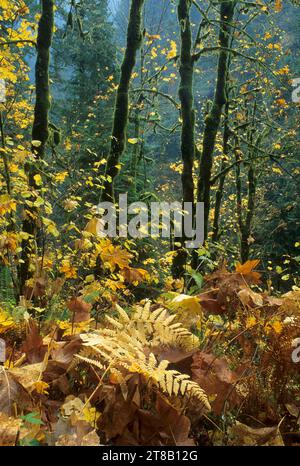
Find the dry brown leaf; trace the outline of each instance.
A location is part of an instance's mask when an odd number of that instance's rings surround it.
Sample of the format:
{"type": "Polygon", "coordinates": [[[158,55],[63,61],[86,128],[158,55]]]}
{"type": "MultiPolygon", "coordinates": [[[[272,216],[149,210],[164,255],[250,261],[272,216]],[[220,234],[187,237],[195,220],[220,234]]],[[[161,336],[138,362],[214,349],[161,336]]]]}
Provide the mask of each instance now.
{"type": "Polygon", "coordinates": [[[79,446],[77,442],[77,436],[74,432],[74,434],[66,434],[59,436],[57,441],[55,442],[55,446],[79,446]]]}
{"type": "Polygon", "coordinates": [[[231,408],[239,405],[242,400],[241,392],[237,390],[239,378],[238,374],[230,369],[227,361],[223,358],[218,358],[212,354],[198,351],[193,357],[192,372],[194,381],[198,383],[208,396],[216,397],[211,403],[212,411],[218,415],[221,415],[226,400],[231,408]]]}
{"type": "Polygon", "coordinates": [[[45,354],[47,350],[47,346],[43,344],[43,339],[39,332],[36,322],[31,318],[28,324],[28,333],[25,342],[22,347],[22,351],[26,354],[26,357],[29,363],[38,363],[43,361],[45,354]]]}
{"type": "Polygon", "coordinates": [[[122,270],[122,274],[126,282],[130,284],[133,283],[141,283],[147,279],[149,275],[147,271],[143,269],[139,268],[136,268],[126,267],[122,270]]]}
{"type": "Polygon", "coordinates": [[[256,293],[248,287],[243,287],[238,293],[239,298],[242,304],[247,307],[247,306],[251,307],[256,306],[262,306],[264,301],[263,302],[263,297],[258,293],[256,293]]]}
{"type": "Polygon", "coordinates": [[[0,446],[14,446],[16,443],[18,437],[18,433],[22,422],[20,419],[16,419],[11,417],[8,417],[5,413],[1,412],[0,413],[0,446]]]}
{"type": "Polygon", "coordinates": [[[100,440],[95,430],[93,430],[83,437],[81,442],[81,446],[99,446],[100,444],[100,440]]]}
{"type": "Polygon", "coordinates": [[[284,446],[280,431],[278,426],[273,427],[257,428],[253,428],[239,422],[235,422],[237,423],[229,429],[229,435],[231,439],[230,441],[232,445],[263,446],[284,446]]]}
{"type": "Polygon", "coordinates": [[[284,295],[283,296],[283,302],[280,308],[280,311],[282,311],[286,314],[291,316],[295,315],[296,316],[300,316],[300,288],[295,286],[292,291],[290,291],[284,295]]]}
{"type": "Polygon", "coordinates": [[[81,298],[76,298],[75,296],[67,305],[68,309],[74,314],[73,321],[75,323],[86,321],[90,320],[90,313],[92,306],[92,305],[86,302],[81,298]]]}
{"type": "Polygon", "coordinates": [[[84,436],[80,439],[76,433],[70,434],[64,434],[59,436],[57,441],[55,442],[55,446],[99,446],[100,444],[100,440],[95,430],[93,430],[84,436]]]}
{"type": "Polygon", "coordinates": [[[28,393],[22,385],[16,380],[14,376],[0,366],[0,411],[9,415],[15,414],[14,405],[20,409],[20,411],[25,410],[30,410],[32,407],[31,399],[28,393]]]}
{"type": "Polygon", "coordinates": [[[30,389],[33,383],[39,379],[41,372],[43,368],[43,363],[34,363],[36,364],[25,365],[19,368],[13,368],[9,370],[9,373],[13,375],[14,377],[25,389],[30,391],[30,389]]]}
{"type": "Polygon", "coordinates": [[[297,424],[299,424],[300,426],[300,407],[295,405],[296,404],[289,403],[285,405],[287,410],[288,410],[289,414],[296,418],[297,420],[297,424]]]}

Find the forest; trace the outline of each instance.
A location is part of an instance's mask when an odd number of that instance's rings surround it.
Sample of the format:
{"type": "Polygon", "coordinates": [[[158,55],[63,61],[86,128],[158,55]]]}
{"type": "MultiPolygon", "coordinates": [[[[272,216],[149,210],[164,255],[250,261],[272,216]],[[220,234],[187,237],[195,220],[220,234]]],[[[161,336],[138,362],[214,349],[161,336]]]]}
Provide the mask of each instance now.
{"type": "Polygon", "coordinates": [[[300,80],[300,0],[0,0],[0,446],[185,446],[300,446],[300,162],[299,129],[300,80]]]}

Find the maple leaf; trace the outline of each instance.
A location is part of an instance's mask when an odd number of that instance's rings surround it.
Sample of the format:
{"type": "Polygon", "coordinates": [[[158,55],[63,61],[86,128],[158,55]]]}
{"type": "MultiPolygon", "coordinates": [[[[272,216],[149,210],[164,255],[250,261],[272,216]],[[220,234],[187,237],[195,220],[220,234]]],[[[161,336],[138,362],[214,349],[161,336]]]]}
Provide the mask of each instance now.
{"type": "Polygon", "coordinates": [[[92,306],[88,303],[83,300],[83,299],[74,297],[67,305],[68,309],[72,312],[74,313],[74,315],[73,322],[77,323],[79,322],[88,321],[90,318],[90,313],[92,306]]]}
{"type": "Polygon", "coordinates": [[[22,349],[26,356],[27,360],[31,363],[37,363],[43,361],[46,351],[46,345],[44,345],[42,336],[40,334],[38,327],[36,323],[33,319],[30,319],[28,323],[28,331],[26,339],[23,344],[22,349]]]}
{"type": "Polygon", "coordinates": [[[128,268],[130,260],[131,260],[132,256],[127,250],[123,249],[119,246],[115,246],[112,244],[103,243],[98,245],[97,249],[104,264],[108,266],[112,272],[116,270],[117,265],[121,270],[127,267],[128,268]]]}
{"type": "Polygon", "coordinates": [[[146,280],[149,279],[149,275],[147,271],[143,269],[139,268],[134,268],[126,267],[122,270],[122,274],[126,282],[134,284],[136,283],[137,284],[141,283],[146,280]]]}
{"type": "Polygon", "coordinates": [[[13,211],[16,211],[16,202],[12,199],[11,199],[9,195],[1,195],[0,198],[0,215],[4,215],[13,211]]]}
{"type": "Polygon", "coordinates": [[[178,294],[171,302],[167,304],[171,311],[175,312],[178,319],[185,325],[189,325],[196,322],[203,313],[203,309],[200,303],[200,300],[198,296],[191,296],[183,294],[178,294]]]}
{"type": "Polygon", "coordinates": [[[247,281],[254,283],[259,283],[260,281],[261,274],[253,270],[260,262],[259,258],[255,260],[249,260],[243,264],[238,263],[236,266],[236,272],[244,276],[247,281]]]}
{"type": "Polygon", "coordinates": [[[64,273],[66,278],[76,278],[77,276],[77,268],[72,265],[68,259],[64,259],[62,262],[62,264],[59,270],[62,273],[64,273]]]}

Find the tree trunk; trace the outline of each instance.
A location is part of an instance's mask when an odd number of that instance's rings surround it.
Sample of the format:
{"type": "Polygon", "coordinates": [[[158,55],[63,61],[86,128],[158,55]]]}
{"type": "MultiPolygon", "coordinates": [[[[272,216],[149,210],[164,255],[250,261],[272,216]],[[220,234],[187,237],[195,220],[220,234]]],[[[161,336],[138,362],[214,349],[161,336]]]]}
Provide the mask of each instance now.
{"type": "Polygon", "coordinates": [[[127,45],[121,69],[120,79],[116,97],[113,126],[111,141],[111,146],[106,168],[106,177],[109,178],[105,181],[101,196],[101,201],[114,201],[114,181],[119,172],[119,162],[125,148],[126,140],[126,130],[128,121],[129,103],[129,88],[131,77],[136,61],[136,56],[142,42],[142,11],[145,0],[132,0],[131,4],[127,34],[127,45]]]}
{"type": "MultiPolygon", "coordinates": [[[[36,96],[32,134],[32,141],[38,141],[39,146],[34,142],[32,146],[32,150],[35,155],[36,161],[36,165],[28,165],[26,169],[28,176],[28,182],[32,192],[31,202],[35,202],[39,188],[36,182],[35,175],[39,174],[37,167],[39,160],[43,159],[45,152],[45,148],[48,138],[48,117],[50,106],[49,74],[50,50],[52,39],[54,23],[54,0],[42,0],[42,11],[38,26],[37,47],[37,56],[35,68],[36,96]]],[[[38,212],[36,208],[27,206],[23,223],[22,230],[29,235],[28,239],[23,240],[21,257],[22,261],[19,271],[19,285],[20,293],[22,294],[26,281],[29,277],[30,256],[34,253],[36,240],[39,234],[38,219],[38,212]]]]}
{"type": "Polygon", "coordinates": [[[228,126],[228,122],[229,102],[227,102],[225,108],[225,117],[223,137],[223,156],[221,166],[221,172],[225,172],[220,176],[218,188],[216,193],[215,206],[213,225],[213,230],[212,241],[217,242],[220,236],[219,231],[219,223],[221,207],[222,203],[224,186],[227,173],[225,170],[228,164],[228,159],[229,149],[228,144],[230,136],[230,131],[228,126]]]}
{"type": "MultiPolygon", "coordinates": [[[[192,37],[190,19],[191,0],[179,0],[178,9],[178,19],[181,31],[180,74],[181,79],[179,89],[179,95],[181,106],[182,129],[181,136],[181,152],[183,164],[182,183],[182,196],[183,202],[191,202],[194,207],[193,165],[195,154],[195,114],[193,106],[194,102],[193,93],[194,60],[192,54],[192,37]]],[[[187,253],[184,247],[184,242],[185,238],[180,238],[181,246],[178,250],[173,262],[173,276],[177,278],[183,275],[187,256],[187,253]]],[[[179,241],[175,238],[175,242],[179,241]]]]}
{"type": "Polygon", "coordinates": [[[197,198],[198,202],[204,202],[204,218],[205,222],[204,229],[204,236],[207,240],[208,230],[208,225],[210,206],[210,184],[213,162],[213,155],[217,133],[220,124],[223,106],[225,105],[227,100],[226,91],[226,84],[229,52],[223,49],[228,48],[231,31],[231,24],[234,13],[235,1],[224,1],[220,0],[220,19],[219,46],[222,48],[219,53],[216,88],[213,103],[211,109],[205,120],[205,126],[203,140],[203,148],[200,163],[200,170],[198,182],[198,193],[197,198]]]}
{"type": "MultiPolygon", "coordinates": [[[[247,215],[243,216],[242,200],[242,193],[241,170],[240,163],[236,163],[236,200],[237,216],[240,233],[240,254],[242,263],[246,262],[249,258],[250,248],[250,240],[252,225],[253,218],[255,209],[256,189],[256,180],[254,162],[253,160],[250,164],[248,171],[248,181],[247,204],[247,209],[246,214],[247,215]]],[[[240,158],[240,152],[238,148],[236,151],[236,161],[239,162],[240,158]]]]}
{"type": "MultiPolygon", "coordinates": [[[[254,217],[256,196],[256,185],[255,162],[255,149],[249,147],[249,154],[248,158],[250,159],[248,171],[247,184],[247,209],[243,220],[242,213],[242,200],[241,181],[240,172],[238,171],[237,185],[238,219],[241,239],[240,246],[240,254],[242,263],[245,263],[249,258],[251,239],[252,222],[254,217]]],[[[252,147],[254,143],[254,135],[256,131],[256,124],[255,117],[257,109],[257,103],[255,99],[253,106],[252,115],[252,124],[248,128],[247,133],[247,137],[250,147],[252,147]]],[[[247,120],[250,115],[250,110],[248,105],[247,110],[247,120]]],[[[257,145],[262,135],[259,135],[255,145],[257,145]]]]}
{"type": "Polygon", "coordinates": [[[242,263],[246,262],[249,258],[250,246],[251,242],[250,241],[252,222],[254,214],[255,206],[256,187],[256,183],[255,170],[253,164],[251,164],[248,171],[248,196],[247,211],[245,223],[242,231],[241,244],[241,257],[242,263]]]}

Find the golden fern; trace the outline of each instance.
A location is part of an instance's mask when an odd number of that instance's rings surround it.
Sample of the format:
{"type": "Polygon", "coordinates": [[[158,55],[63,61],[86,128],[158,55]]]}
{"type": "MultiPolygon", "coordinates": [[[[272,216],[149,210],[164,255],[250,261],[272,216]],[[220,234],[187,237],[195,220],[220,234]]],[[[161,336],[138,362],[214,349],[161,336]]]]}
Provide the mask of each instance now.
{"type": "Polygon", "coordinates": [[[154,354],[148,349],[162,345],[180,346],[189,349],[196,346],[197,339],[179,324],[172,324],[173,316],[168,316],[166,311],[162,309],[151,311],[149,301],[144,308],[138,307],[130,318],[122,308],[117,306],[119,319],[107,318],[113,328],[93,332],[81,335],[83,341],[84,351],[76,357],[82,361],[94,366],[101,370],[112,373],[124,384],[124,370],[128,373],[137,373],[142,374],[146,381],[155,386],[166,395],[180,399],[181,405],[185,407],[194,400],[200,413],[210,411],[210,406],[206,394],[196,382],[191,381],[189,376],[174,370],[168,370],[169,361],[165,360],[158,362],[154,354]]]}
{"type": "MultiPolygon", "coordinates": [[[[120,383],[124,381],[124,377],[121,371],[114,367],[113,364],[126,369],[131,373],[137,373],[143,375],[147,381],[153,384],[170,397],[180,397],[182,400],[182,407],[186,406],[193,400],[197,406],[197,411],[202,413],[210,411],[210,406],[206,394],[196,382],[191,381],[189,375],[181,373],[175,370],[167,370],[170,361],[164,360],[158,363],[152,352],[148,357],[143,353],[137,361],[134,355],[126,351],[126,356],[119,358],[114,355],[110,357],[108,366],[111,373],[117,375],[120,383]]],[[[79,354],[76,357],[81,360],[100,369],[105,369],[105,366],[97,359],[90,359],[79,354]]]]}
{"type": "Polygon", "coordinates": [[[180,323],[172,323],[176,319],[176,315],[169,315],[167,310],[161,308],[151,311],[151,305],[150,301],[146,301],[145,307],[137,306],[130,317],[120,306],[116,305],[119,316],[117,320],[107,316],[107,319],[113,326],[121,331],[126,328],[126,332],[130,332],[131,336],[138,335],[139,339],[143,339],[145,345],[152,346],[173,346],[182,349],[186,351],[190,351],[199,347],[199,342],[197,337],[190,332],[180,323]]]}

